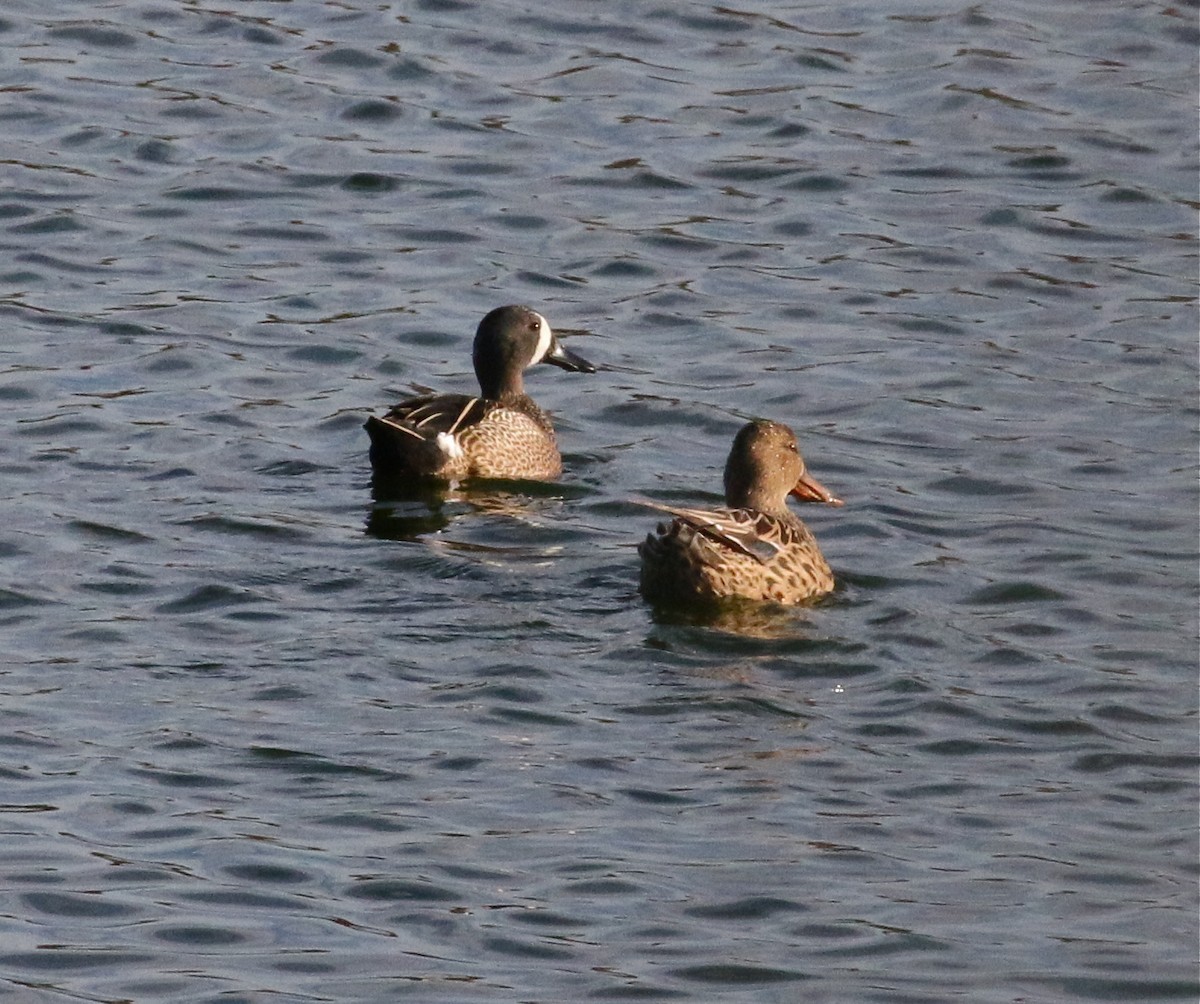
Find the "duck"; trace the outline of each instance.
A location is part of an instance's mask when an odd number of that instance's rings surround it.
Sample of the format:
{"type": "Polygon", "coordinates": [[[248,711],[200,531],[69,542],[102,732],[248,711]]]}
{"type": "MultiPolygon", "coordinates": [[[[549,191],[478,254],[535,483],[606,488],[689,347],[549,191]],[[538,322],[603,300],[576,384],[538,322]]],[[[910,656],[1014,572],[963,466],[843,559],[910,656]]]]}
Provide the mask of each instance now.
{"type": "Polygon", "coordinates": [[[780,422],[757,419],[743,426],[734,438],[724,471],[725,507],[711,509],[670,507],[653,502],[642,503],[672,516],[637,547],[641,560],[640,591],[650,602],[709,603],[735,598],[795,605],[833,591],[835,579],[810,529],[787,508],[788,496],[838,507],[844,503],[808,473],[792,428],[780,422]]]}
{"type": "Polygon", "coordinates": [[[507,305],[490,310],[478,324],[473,343],[473,364],[480,390],[479,395],[433,394],[404,400],[380,415],[370,415],[364,424],[370,439],[370,461],[375,475],[400,480],[437,479],[454,482],[471,478],[551,481],[562,475],[562,462],[551,420],[524,391],[523,372],[538,363],[548,363],[571,372],[595,373],[596,366],[562,346],[544,316],[526,305],[507,305]]]}

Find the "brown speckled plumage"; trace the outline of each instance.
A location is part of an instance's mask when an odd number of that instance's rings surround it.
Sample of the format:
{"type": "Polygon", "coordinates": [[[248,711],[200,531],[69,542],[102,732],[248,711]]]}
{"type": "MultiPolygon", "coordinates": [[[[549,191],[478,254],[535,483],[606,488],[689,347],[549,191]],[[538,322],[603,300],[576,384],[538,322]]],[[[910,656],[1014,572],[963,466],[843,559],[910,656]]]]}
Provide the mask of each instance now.
{"type": "Polygon", "coordinates": [[[675,518],[661,525],[638,548],[642,560],[641,592],[655,602],[711,601],[733,597],[793,604],[828,593],[834,588],[834,578],[810,530],[787,508],[787,495],[839,506],[841,502],[807,473],[792,430],[779,422],[757,421],[744,426],[736,436],[725,469],[726,507],[710,510],[655,506],[675,518]]]}
{"type": "Polygon", "coordinates": [[[482,393],[478,397],[455,394],[431,395],[403,401],[381,416],[369,416],[365,425],[371,440],[371,461],[376,474],[398,479],[436,478],[450,481],[477,478],[552,480],[563,470],[550,418],[524,393],[522,372],[529,366],[545,361],[572,371],[595,372],[595,366],[561,347],[543,316],[524,306],[506,306],[491,311],[480,323],[474,341],[473,362],[482,393]]]}

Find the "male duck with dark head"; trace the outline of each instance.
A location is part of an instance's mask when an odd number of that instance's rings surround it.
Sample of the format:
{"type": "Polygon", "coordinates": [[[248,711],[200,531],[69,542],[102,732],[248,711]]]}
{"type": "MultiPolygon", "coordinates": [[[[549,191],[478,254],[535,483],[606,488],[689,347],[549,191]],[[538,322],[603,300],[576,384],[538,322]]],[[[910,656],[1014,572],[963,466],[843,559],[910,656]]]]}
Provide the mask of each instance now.
{"type": "Polygon", "coordinates": [[[712,510],[676,508],[651,504],[674,518],[660,526],[638,547],[641,558],[641,592],[650,601],[683,603],[712,602],[734,597],[793,604],[823,595],[834,588],[833,575],[809,529],[787,507],[787,496],[839,506],[843,503],[807,472],[792,429],[781,423],[757,419],[743,427],[735,437],[723,475],[727,507],[712,510]]]}
{"type": "Polygon", "coordinates": [[[524,391],[523,370],[538,363],[549,363],[570,371],[593,373],[595,366],[561,346],[544,317],[527,306],[508,305],[490,311],[479,324],[474,340],[473,361],[481,395],[445,394],[424,396],[402,401],[381,416],[370,416],[364,424],[371,439],[370,458],[375,474],[399,480],[430,478],[451,481],[472,478],[551,480],[561,475],[562,463],[550,419],[524,391]]]}

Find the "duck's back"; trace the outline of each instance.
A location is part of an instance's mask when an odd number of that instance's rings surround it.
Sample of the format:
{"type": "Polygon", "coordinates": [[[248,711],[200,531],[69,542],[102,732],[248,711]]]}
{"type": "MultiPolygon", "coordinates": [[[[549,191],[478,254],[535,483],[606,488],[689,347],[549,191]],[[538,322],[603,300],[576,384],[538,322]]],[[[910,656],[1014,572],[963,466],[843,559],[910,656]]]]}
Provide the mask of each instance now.
{"type": "Polygon", "coordinates": [[[832,573],[809,529],[793,515],[776,516],[745,509],[721,509],[712,511],[684,510],[668,523],[662,524],[638,548],[642,559],[641,589],[646,598],[656,601],[712,601],[730,597],[793,603],[823,595],[835,587],[832,573]]]}
{"type": "Polygon", "coordinates": [[[443,394],[411,399],[398,404],[381,417],[370,416],[365,426],[371,439],[371,463],[375,470],[393,477],[431,477],[455,480],[470,477],[528,479],[551,479],[561,474],[561,460],[550,421],[528,396],[520,395],[500,401],[465,395],[443,394]]]}

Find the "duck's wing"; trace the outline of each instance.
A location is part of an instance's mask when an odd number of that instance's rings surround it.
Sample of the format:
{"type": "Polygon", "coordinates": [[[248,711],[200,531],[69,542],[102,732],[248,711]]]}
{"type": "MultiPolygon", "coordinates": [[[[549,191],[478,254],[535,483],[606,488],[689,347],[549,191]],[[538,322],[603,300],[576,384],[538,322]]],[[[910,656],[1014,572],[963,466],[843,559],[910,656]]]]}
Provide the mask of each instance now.
{"type": "Polygon", "coordinates": [[[488,411],[488,402],[481,398],[465,395],[444,394],[425,396],[404,401],[394,406],[382,416],[377,416],[377,421],[399,432],[424,440],[433,440],[443,435],[453,437],[480,421],[488,411]]]}
{"type": "Polygon", "coordinates": [[[727,547],[765,565],[798,540],[798,532],[787,522],[769,514],[745,509],[721,509],[713,510],[672,507],[645,500],[636,500],[641,504],[668,514],[701,535],[721,546],[727,547]]]}

